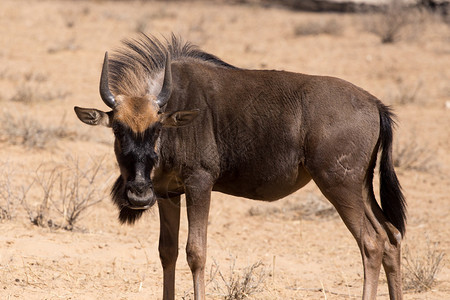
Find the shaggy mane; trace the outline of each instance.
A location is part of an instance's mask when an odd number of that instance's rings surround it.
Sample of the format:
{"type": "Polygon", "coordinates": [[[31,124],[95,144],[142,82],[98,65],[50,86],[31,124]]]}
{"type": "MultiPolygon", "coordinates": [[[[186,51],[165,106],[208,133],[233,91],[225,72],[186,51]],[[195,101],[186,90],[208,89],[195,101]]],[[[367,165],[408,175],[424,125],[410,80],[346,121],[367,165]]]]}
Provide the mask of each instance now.
{"type": "Polygon", "coordinates": [[[123,41],[124,47],[113,54],[109,61],[109,82],[111,91],[116,95],[121,94],[131,96],[143,96],[149,93],[149,83],[164,69],[167,52],[170,51],[172,61],[181,60],[188,58],[210,63],[219,67],[230,68],[236,68],[213,55],[205,52],[188,42],[184,42],[179,38],[172,34],[170,42],[167,38],[162,42],[153,36],[149,36],[142,34],[138,39],[127,40],[123,41]]]}

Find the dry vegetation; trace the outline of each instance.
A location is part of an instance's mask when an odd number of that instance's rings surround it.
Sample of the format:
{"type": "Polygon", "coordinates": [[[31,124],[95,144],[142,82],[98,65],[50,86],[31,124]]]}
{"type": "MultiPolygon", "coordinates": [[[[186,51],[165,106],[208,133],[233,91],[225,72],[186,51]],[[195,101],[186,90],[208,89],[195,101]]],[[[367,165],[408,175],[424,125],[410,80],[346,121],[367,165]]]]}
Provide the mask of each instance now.
{"type": "Polygon", "coordinates": [[[242,300],[247,298],[250,296],[264,291],[264,283],[268,276],[268,274],[261,261],[252,264],[246,267],[241,271],[236,270],[235,259],[232,260],[228,274],[224,275],[218,264],[214,260],[214,264],[211,268],[211,279],[209,280],[213,282],[213,290],[221,297],[225,300],[242,300]]]}
{"type": "Polygon", "coordinates": [[[365,29],[379,37],[381,43],[386,44],[396,43],[402,40],[412,40],[417,39],[424,34],[424,31],[429,24],[435,22],[445,22],[446,18],[445,15],[431,14],[427,7],[428,6],[418,6],[412,5],[411,1],[401,0],[391,0],[379,10],[372,12],[366,12],[367,16],[363,24],[365,29]]]}
{"type": "Polygon", "coordinates": [[[400,39],[402,32],[406,26],[414,22],[414,17],[415,11],[413,12],[413,8],[409,8],[404,0],[391,0],[380,12],[372,13],[366,25],[368,30],[378,36],[382,43],[392,43],[396,42],[400,39]]]}
{"type": "MultiPolygon", "coordinates": [[[[120,226],[116,220],[117,211],[107,199],[113,177],[119,174],[113,158],[111,130],[81,125],[72,112],[73,105],[105,109],[98,95],[98,79],[103,51],[118,49],[121,39],[134,37],[141,31],[154,35],[176,33],[231,63],[244,68],[282,69],[299,72],[337,76],[361,86],[394,107],[398,120],[394,153],[395,164],[408,201],[409,219],[403,266],[407,299],[447,299],[450,294],[450,270],[446,261],[450,250],[449,181],[450,164],[449,111],[444,104],[450,100],[450,26],[439,17],[424,10],[406,9],[396,0],[382,13],[348,14],[317,14],[262,7],[255,1],[248,5],[203,2],[101,1],[21,1],[5,0],[0,2],[0,36],[3,42],[0,53],[0,298],[39,299],[47,298],[106,299],[161,299],[162,274],[157,251],[159,220],[154,209],[134,227],[120,226]]],[[[333,208],[312,183],[292,196],[274,203],[259,203],[220,194],[213,194],[209,231],[208,261],[215,260],[209,269],[208,297],[215,299],[348,299],[360,294],[362,284],[360,256],[356,244],[333,208]]],[[[177,267],[177,298],[191,299],[192,285],[183,250],[187,233],[183,216],[180,235],[180,254],[177,267]]],[[[383,278],[380,282],[379,299],[387,299],[387,285],[383,278]]]]}
{"type": "Polygon", "coordinates": [[[76,132],[67,128],[64,116],[58,123],[47,125],[42,124],[31,116],[27,114],[17,116],[9,113],[5,113],[0,116],[0,141],[14,145],[20,145],[29,149],[32,148],[37,148],[42,149],[54,146],[58,140],[65,139],[72,139],[76,137],[76,132]]]}
{"type": "Polygon", "coordinates": [[[98,158],[92,159],[81,165],[78,159],[70,157],[63,165],[55,166],[49,168],[43,165],[39,166],[34,174],[33,183],[38,186],[38,194],[41,201],[34,205],[29,205],[25,196],[21,201],[27,212],[30,222],[35,225],[43,227],[60,228],[67,230],[73,230],[75,225],[79,220],[85,210],[97,204],[108,196],[105,193],[106,189],[111,183],[109,178],[105,178],[106,172],[102,165],[104,158],[98,158]]]}
{"type": "Polygon", "coordinates": [[[6,162],[0,163],[0,222],[5,221],[10,221],[16,217],[16,210],[23,202],[31,186],[31,184],[27,186],[23,185],[20,185],[14,177],[14,172],[11,165],[6,162]]]}
{"type": "Polygon", "coordinates": [[[342,26],[336,18],[332,18],[330,19],[324,19],[316,21],[311,22],[304,22],[299,24],[295,26],[294,30],[294,34],[297,36],[320,35],[319,34],[337,35],[341,34],[343,29],[342,26]]]}
{"type": "Polygon", "coordinates": [[[443,267],[443,261],[445,253],[441,250],[439,250],[437,243],[433,244],[427,242],[427,247],[426,252],[422,254],[418,254],[418,251],[411,251],[409,247],[405,246],[403,251],[404,253],[403,261],[404,275],[404,286],[406,290],[411,290],[415,292],[422,292],[430,290],[433,286],[435,284],[436,278],[439,272],[443,267]]]}
{"type": "Polygon", "coordinates": [[[404,144],[394,147],[394,166],[401,169],[412,170],[423,172],[430,172],[432,173],[439,172],[439,166],[437,162],[436,155],[434,152],[425,146],[419,146],[415,140],[411,139],[410,141],[404,144]]]}

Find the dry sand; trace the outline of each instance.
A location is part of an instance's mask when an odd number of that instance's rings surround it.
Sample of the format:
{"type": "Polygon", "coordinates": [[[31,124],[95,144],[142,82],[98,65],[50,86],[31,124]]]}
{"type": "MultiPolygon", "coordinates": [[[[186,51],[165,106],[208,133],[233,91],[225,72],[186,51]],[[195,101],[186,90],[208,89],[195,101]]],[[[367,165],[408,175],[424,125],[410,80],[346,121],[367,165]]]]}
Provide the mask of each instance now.
{"type": "MultiPolygon", "coordinates": [[[[32,180],[38,167],[42,170],[60,164],[66,164],[69,156],[77,158],[82,166],[105,156],[104,170],[100,178],[110,186],[118,172],[114,159],[111,133],[108,129],[92,128],[80,123],[73,112],[74,105],[107,109],[98,96],[98,81],[104,51],[117,49],[122,39],[136,37],[139,30],[160,37],[175,33],[232,64],[247,68],[281,69],[305,73],[337,76],[361,86],[395,108],[399,125],[396,134],[396,149],[423,153],[409,167],[397,168],[408,201],[409,219],[405,243],[416,257],[423,257],[430,245],[445,255],[442,268],[431,291],[420,293],[405,291],[405,299],[450,299],[450,215],[450,111],[444,104],[450,100],[450,27],[431,17],[406,28],[400,41],[394,44],[381,44],[379,38],[365,29],[369,16],[292,12],[284,9],[194,2],[187,3],[96,1],[23,1],[1,0],[0,8],[0,172],[10,174],[12,187],[24,186],[32,180]],[[330,22],[338,30],[330,34],[302,35],[296,33],[306,26],[318,27],[330,22]],[[21,145],[24,128],[48,141],[40,148],[21,145]],[[51,128],[62,128],[66,131],[58,136],[51,128]],[[399,96],[413,98],[399,104],[399,96]]],[[[107,198],[108,190],[102,191],[103,201],[84,212],[72,231],[38,227],[30,223],[23,206],[16,202],[11,210],[13,219],[0,222],[0,299],[162,299],[162,271],[157,250],[159,226],[157,210],[152,208],[134,227],[118,225],[116,210],[107,198]]],[[[356,243],[342,222],[314,185],[310,183],[303,190],[275,203],[267,204],[214,193],[210,216],[207,279],[215,261],[225,277],[233,263],[238,274],[256,261],[262,261],[266,278],[259,292],[249,299],[357,299],[361,296],[363,279],[361,259],[356,243]]],[[[190,299],[192,283],[184,252],[187,234],[187,223],[184,208],[180,236],[180,253],[177,266],[177,299],[190,299]]],[[[42,201],[42,191],[35,182],[27,198],[30,209],[35,212],[42,201]]],[[[222,299],[216,285],[225,286],[217,274],[207,286],[208,299],[222,299]]],[[[388,299],[386,280],[381,274],[378,299],[388,299]]],[[[59,222],[60,215],[52,211],[54,223],[59,222]]],[[[59,200],[55,195],[52,210],[59,200]]]]}

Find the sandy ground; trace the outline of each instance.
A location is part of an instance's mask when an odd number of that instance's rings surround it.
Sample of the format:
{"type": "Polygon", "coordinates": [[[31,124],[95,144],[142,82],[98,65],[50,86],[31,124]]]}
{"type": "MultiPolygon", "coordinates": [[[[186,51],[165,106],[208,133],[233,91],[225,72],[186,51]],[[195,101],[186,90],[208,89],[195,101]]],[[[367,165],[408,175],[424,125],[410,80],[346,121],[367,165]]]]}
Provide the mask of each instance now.
{"type": "MultiPolygon", "coordinates": [[[[74,105],[106,109],[98,94],[98,80],[104,51],[118,49],[121,39],[137,37],[139,30],[158,36],[167,36],[172,32],[235,65],[247,68],[281,69],[305,73],[337,76],[361,86],[395,108],[399,125],[396,135],[396,153],[401,160],[398,173],[408,201],[409,219],[405,242],[414,258],[423,259],[430,247],[445,255],[432,290],[424,292],[405,291],[405,299],[450,299],[450,198],[450,110],[445,106],[450,100],[450,27],[431,17],[418,17],[415,23],[405,29],[399,42],[394,44],[381,44],[379,38],[365,29],[371,16],[320,14],[293,12],[277,8],[202,3],[77,1],[23,1],[1,0],[0,6],[0,169],[2,176],[0,190],[4,196],[8,185],[15,195],[40,174],[43,183],[54,166],[68,163],[70,157],[78,159],[80,166],[88,166],[104,157],[98,184],[101,188],[97,197],[104,200],[83,212],[72,230],[33,226],[20,200],[12,198],[9,208],[3,195],[0,205],[12,218],[0,218],[0,299],[162,299],[162,271],[157,250],[159,221],[156,209],[152,209],[134,227],[118,225],[116,208],[108,200],[108,189],[118,172],[114,160],[111,132],[107,129],[91,128],[77,121],[72,109],[74,105]],[[303,35],[304,28],[315,28],[331,23],[334,29],[331,34],[303,35]]],[[[247,267],[259,261],[264,264],[256,270],[266,275],[253,299],[358,299],[362,292],[362,265],[356,243],[340,219],[314,185],[310,183],[300,191],[276,203],[266,204],[214,193],[210,216],[207,270],[207,298],[220,299],[225,284],[219,275],[212,276],[217,267],[226,278],[234,264],[235,274],[242,274],[247,267]]],[[[177,299],[191,299],[191,278],[184,251],[188,232],[184,207],[180,236],[180,253],[177,266],[177,299]]],[[[42,188],[35,182],[26,198],[30,212],[37,212],[43,198],[42,188]]],[[[61,200],[56,193],[48,204],[53,224],[61,224],[62,215],[55,211],[61,200]]],[[[378,299],[388,299],[386,280],[381,274],[378,299]]]]}

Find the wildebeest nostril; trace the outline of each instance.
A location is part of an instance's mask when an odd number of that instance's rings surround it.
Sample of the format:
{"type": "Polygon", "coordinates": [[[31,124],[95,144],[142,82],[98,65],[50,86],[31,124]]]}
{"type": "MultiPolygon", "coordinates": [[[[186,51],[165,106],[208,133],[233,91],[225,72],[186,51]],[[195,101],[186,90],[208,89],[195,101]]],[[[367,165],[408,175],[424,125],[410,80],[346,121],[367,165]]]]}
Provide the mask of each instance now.
{"type": "Polygon", "coordinates": [[[128,207],[132,209],[146,209],[152,206],[155,201],[154,193],[151,189],[147,189],[144,193],[138,194],[133,193],[130,189],[127,193],[127,199],[129,204],[128,207]]]}
{"type": "Polygon", "coordinates": [[[127,185],[130,192],[137,195],[141,195],[147,192],[147,191],[150,187],[150,185],[144,182],[133,182],[127,185]]]}

